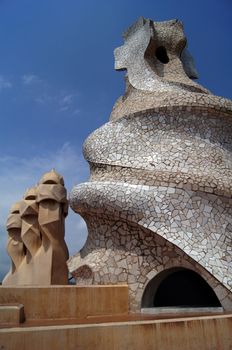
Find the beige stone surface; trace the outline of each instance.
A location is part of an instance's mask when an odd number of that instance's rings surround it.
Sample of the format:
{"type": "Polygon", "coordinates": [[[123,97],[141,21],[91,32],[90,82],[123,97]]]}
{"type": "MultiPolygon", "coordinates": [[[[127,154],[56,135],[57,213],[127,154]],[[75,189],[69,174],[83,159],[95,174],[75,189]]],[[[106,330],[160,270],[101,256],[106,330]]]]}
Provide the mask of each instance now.
{"type": "Polygon", "coordinates": [[[17,279],[15,277],[20,266],[25,258],[25,247],[22,240],[21,236],[22,220],[20,214],[20,203],[18,202],[11,207],[10,213],[8,217],[6,226],[8,233],[7,251],[12,261],[11,265],[11,269],[4,279],[2,284],[17,283],[17,279]]]}
{"type": "Polygon", "coordinates": [[[232,345],[231,331],[232,325],[232,315],[224,315],[222,316],[203,317],[150,321],[124,322],[117,322],[101,324],[77,325],[16,328],[0,330],[0,345],[3,349],[38,350],[45,349],[64,350],[93,350],[139,350],[143,349],[150,350],[181,350],[179,349],[197,350],[202,349],[207,350],[220,349],[227,350],[231,349],[232,345]]]}
{"type": "Polygon", "coordinates": [[[24,244],[26,248],[26,263],[30,263],[31,259],[35,256],[42,243],[38,221],[38,206],[36,202],[37,191],[36,187],[30,189],[25,193],[24,198],[20,203],[20,215],[22,220],[22,224],[21,237],[24,244]]]}
{"type": "Polygon", "coordinates": [[[68,212],[67,192],[64,186],[64,180],[58,173],[53,170],[43,175],[37,186],[30,189],[25,193],[23,200],[13,207],[7,222],[7,227],[9,235],[8,246],[8,252],[12,260],[12,270],[3,281],[3,285],[35,285],[68,284],[68,269],[66,263],[69,256],[67,247],[64,239],[65,231],[64,222],[68,212]]]}
{"type": "Polygon", "coordinates": [[[38,185],[37,198],[37,202],[39,207],[38,220],[39,225],[42,237],[43,247],[43,254],[48,259],[46,267],[49,271],[50,280],[50,284],[68,284],[68,269],[66,263],[69,256],[67,246],[64,239],[65,229],[64,222],[68,212],[68,206],[66,198],[67,194],[62,177],[54,171],[51,172],[44,175],[38,185]]]}
{"type": "Polygon", "coordinates": [[[21,304],[9,304],[1,305],[0,303],[0,328],[2,324],[3,325],[8,325],[8,326],[12,325],[16,325],[20,323],[24,322],[25,318],[24,313],[24,306],[21,304]]]}
{"type": "Polygon", "coordinates": [[[59,319],[81,319],[92,316],[97,316],[123,314],[128,314],[128,288],[125,284],[120,286],[88,286],[84,287],[74,286],[51,286],[47,287],[39,286],[24,286],[14,287],[0,286],[0,304],[5,305],[12,303],[19,303],[24,305],[25,315],[26,321],[30,320],[59,319]]]}

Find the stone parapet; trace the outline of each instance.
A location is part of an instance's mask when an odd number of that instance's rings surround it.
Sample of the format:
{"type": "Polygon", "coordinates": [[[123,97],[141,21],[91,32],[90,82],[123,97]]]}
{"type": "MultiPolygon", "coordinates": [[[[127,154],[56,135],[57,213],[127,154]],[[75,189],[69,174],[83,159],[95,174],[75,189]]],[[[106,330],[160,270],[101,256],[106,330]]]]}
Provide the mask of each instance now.
{"type": "Polygon", "coordinates": [[[160,350],[173,349],[171,350],[188,349],[194,350],[203,349],[230,349],[232,345],[231,336],[232,319],[231,315],[223,315],[221,316],[215,316],[187,318],[125,322],[116,322],[95,324],[43,326],[6,329],[0,330],[0,343],[2,348],[9,349],[35,350],[48,349],[65,350],[80,349],[86,349],[107,350],[111,349],[130,350],[140,350],[142,349],[151,350],[155,349],[160,350]]]}
{"type": "Polygon", "coordinates": [[[76,286],[38,286],[0,287],[0,304],[4,306],[10,303],[19,303],[24,305],[25,315],[26,321],[37,321],[53,319],[59,320],[82,319],[93,316],[98,316],[122,314],[128,314],[128,287],[124,285],[122,286],[90,286],[86,287],[76,286]]]}

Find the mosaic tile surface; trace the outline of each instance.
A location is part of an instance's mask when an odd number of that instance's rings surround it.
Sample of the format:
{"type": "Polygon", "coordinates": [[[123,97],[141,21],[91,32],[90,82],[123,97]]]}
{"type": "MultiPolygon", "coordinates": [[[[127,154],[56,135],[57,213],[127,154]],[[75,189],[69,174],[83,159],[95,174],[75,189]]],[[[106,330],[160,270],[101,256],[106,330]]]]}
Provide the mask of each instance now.
{"type": "Polygon", "coordinates": [[[141,18],[124,35],[125,44],[115,50],[115,69],[127,69],[125,95],[116,102],[110,117],[110,121],[92,133],[87,139],[84,145],[84,155],[90,166],[91,175],[88,182],[75,186],[70,196],[70,204],[73,210],[81,215],[87,223],[89,235],[86,244],[79,254],[70,259],[69,268],[79,284],[113,284],[127,282],[130,289],[130,301],[131,309],[140,310],[142,296],[148,282],[161,271],[167,268],[178,266],[187,267],[199,273],[212,286],[225,310],[232,310],[232,187],[231,183],[232,167],[232,101],[214,95],[191,79],[197,76],[192,57],[187,50],[183,27],[179,21],[155,22],[141,18]]]}

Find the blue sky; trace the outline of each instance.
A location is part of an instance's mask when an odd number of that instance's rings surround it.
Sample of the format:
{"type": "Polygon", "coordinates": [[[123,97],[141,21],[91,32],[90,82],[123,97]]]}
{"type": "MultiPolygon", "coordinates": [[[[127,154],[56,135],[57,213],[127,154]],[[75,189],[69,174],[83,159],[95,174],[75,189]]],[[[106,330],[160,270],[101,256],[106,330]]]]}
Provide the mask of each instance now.
{"type": "MultiPolygon", "coordinates": [[[[122,44],[122,32],[140,16],[158,21],[177,18],[183,21],[190,51],[194,57],[200,77],[199,82],[217,95],[232,98],[232,70],[231,66],[232,46],[231,34],[232,12],[232,0],[133,0],[104,1],[70,0],[42,0],[38,1],[26,0],[0,0],[0,116],[1,120],[0,155],[0,280],[9,268],[9,259],[4,251],[7,237],[4,227],[10,205],[21,198],[27,187],[33,186],[44,172],[54,167],[64,176],[68,190],[88,178],[88,167],[82,156],[82,144],[91,131],[107,122],[114,102],[124,91],[123,73],[114,72],[113,50],[122,44]]],[[[67,221],[66,238],[71,254],[75,253],[84,243],[86,236],[86,230],[84,222],[70,211],[67,221]]]]}

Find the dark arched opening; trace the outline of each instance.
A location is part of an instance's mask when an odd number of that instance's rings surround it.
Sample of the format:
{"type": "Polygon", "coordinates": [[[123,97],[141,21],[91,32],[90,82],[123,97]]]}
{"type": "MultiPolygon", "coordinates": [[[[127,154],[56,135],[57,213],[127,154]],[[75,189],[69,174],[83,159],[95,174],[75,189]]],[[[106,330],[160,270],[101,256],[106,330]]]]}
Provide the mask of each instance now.
{"type": "Polygon", "coordinates": [[[164,270],[152,279],[148,284],[144,292],[142,300],[142,308],[161,308],[165,307],[176,308],[189,308],[222,307],[214,291],[202,277],[197,273],[191,270],[183,268],[171,268],[173,269],[164,270]]]}
{"type": "Polygon", "coordinates": [[[156,49],[155,54],[156,57],[161,63],[166,64],[169,62],[169,58],[167,54],[166,48],[164,46],[160,46],[156,49]]]}

